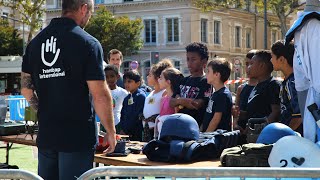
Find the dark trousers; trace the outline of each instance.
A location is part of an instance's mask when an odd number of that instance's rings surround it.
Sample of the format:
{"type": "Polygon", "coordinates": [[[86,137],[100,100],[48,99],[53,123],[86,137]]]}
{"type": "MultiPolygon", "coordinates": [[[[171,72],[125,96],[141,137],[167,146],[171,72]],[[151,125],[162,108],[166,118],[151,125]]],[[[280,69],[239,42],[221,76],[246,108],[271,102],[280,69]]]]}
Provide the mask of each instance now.
{"type": "Polygon", "coordinates": [[[86,151],[80,152],[59,152],[51,150],[43,149],[38,148],[38,172],[39,176],[46,180],[69,180],[76,179],[81,176],[85,172],[93,168],[93,164],[94,154],[95,150],[94,149],[86,151]]]}

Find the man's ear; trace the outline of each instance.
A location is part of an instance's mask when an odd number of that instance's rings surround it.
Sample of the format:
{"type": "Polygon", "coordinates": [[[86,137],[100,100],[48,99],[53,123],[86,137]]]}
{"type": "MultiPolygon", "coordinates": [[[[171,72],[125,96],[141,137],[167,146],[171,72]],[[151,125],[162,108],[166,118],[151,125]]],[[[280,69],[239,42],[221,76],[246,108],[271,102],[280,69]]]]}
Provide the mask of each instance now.
{"type": "Polygon", "coordinates": [[[86,15],[86,14],[88,10],[88,4],[83,4],[82,6],[81,4],[80,10],[82,15],[86,15]]]}
{"type": "Polygon", "coordinates": [[[282,64],[287,62],[286,58],[283,56],[281,56],[277,59],[279,59],[280,63],[282,63],[282,64]]]}
{"type": "Polygon", "coordinates": [[[119,78],[120,80],[120,75],[119,74],[116,76],[118,81],[119,78]]]}

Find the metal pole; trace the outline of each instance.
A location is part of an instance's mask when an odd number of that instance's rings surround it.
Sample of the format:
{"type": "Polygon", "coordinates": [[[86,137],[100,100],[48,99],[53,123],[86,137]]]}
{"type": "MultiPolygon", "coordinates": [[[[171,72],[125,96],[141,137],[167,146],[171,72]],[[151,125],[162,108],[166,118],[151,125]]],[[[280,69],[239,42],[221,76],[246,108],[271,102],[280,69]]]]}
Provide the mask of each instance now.
{"type": "Polygon", "coordinates": [[[25,33],[24,22],[22,22],[23,26],[23,50],[22,57],[24,55],[25,51],[25,33]]]}
{"type": "Polygon", "coordinates": [[[264,49],[267,49],[267,0],[264,0],[264,49]]]}

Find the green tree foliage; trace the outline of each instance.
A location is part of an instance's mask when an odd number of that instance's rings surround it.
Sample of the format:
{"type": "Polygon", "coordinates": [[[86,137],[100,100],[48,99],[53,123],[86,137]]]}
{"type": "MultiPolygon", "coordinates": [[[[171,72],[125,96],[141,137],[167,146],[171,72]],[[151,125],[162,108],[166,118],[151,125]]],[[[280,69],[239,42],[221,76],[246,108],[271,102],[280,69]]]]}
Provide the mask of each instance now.
{"type": "MultiPolygon", "coordinates": [[[[278,27],[281,29],[281,33],[283,38],[288,30],[287,23],[288,16],[297,11],[297,9],[304,5],[306,3],[299,3],[299,0],[267,0],[268,5],[268,9],[273,11],[272,12],[277,16],[279,20],[279,24],[274,25],[278,27]]],[[[261,14],[263,11],[263,6],[264,8],[263,0],[253,0],[256,4],[258,8],[258,10],[261,14]]]]}
{"type": "Polygon", "coordinates": [[[22,53],[22,40],[19,36],[19,34],[17,30],[10,26],[9,27],[8,21],[1,19],[0,20],[0,56],[15,55],[21,55],[22,53]]]}
{"type": "MultiPolygon", "coordinates": [[[[282,30],[281,31],[283,38],[288,29],[287,24],[287,22],[288,16],[295,12],[296,10],[305,4],[305,2],[303,3],[299,3],[299,0],[267,0],[267,9],[272,11],[278,18],[279,19],[279,23],[273,23],[269,21],[269,25],[274,27],[278,27],[282,30]]],[[[245,5],[252,3],[250,2],[254,3],[257,7],[258,13],[263,17],[262,13],[264,12],[264,0],[194,0],[194,5],[206,12],[207,12],[221,8],[227,8],[232,6],[230,5],[236,5],[235,7],[241,8],[245,5]]]]}
{"type": "Polygon", "coordinates": [[[0,0],[0,6],[3,6],[11,8],[14,12],[14,14],[20,14],[20,18],[16,18],[18,19],[23,22],[24,22],[26,26],[29,26],[29,32],[27,40],[27,42],[30,42],[33,37],[34,34],[39,30],[42,25],[42,18],[45,11],[45,0],[0,0]]]}
{"type": "Polygon", "coordinates": [[[96,15],[92,16],[89,23],[86,27],[85,30],[99,40],[104,50],[105,60],[109,51],[114,48],[120,50],[124,55],[128,55],[136,53],[143,45],[143,42],[140,35],[141,31],[143,27],[142,21],[141,19],[131,20],[127,16],[115,17],[104,7],[100,7],[96,15]]]}

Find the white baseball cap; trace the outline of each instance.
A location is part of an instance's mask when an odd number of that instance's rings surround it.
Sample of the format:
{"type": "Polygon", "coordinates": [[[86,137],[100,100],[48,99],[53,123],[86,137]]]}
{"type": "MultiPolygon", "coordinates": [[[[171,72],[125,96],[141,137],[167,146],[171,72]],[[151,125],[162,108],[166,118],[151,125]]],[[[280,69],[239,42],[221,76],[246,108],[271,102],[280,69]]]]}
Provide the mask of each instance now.
{"type": "Polygon", "coordinates": [[[320,149],[316,144],[309,140],[298,136],[285,136],[277,141],[274,145],[270,154],[268,160],[270,167],[320,167],[320,149]]]}

